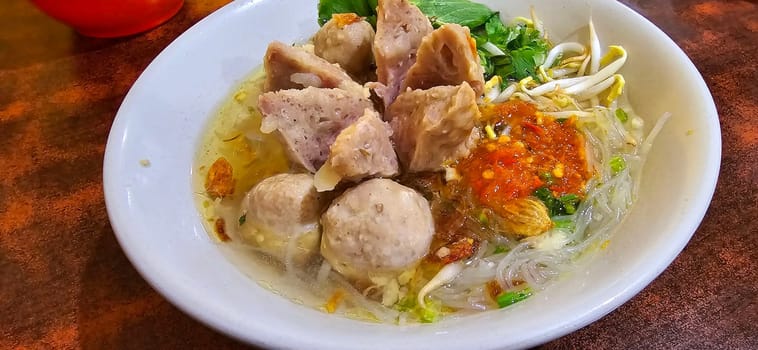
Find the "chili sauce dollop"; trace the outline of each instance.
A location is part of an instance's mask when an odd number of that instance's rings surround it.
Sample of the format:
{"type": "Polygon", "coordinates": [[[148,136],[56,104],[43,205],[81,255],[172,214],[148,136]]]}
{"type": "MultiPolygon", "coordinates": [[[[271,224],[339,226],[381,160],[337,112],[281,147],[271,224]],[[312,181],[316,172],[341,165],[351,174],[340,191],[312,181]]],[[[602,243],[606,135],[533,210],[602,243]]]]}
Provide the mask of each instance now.
{"type": "Polygon", "coordinates": [[[587,180],[591,177],[587,163],[584,137],[576,126],[577,118],[558,119],[542,114],[531,103],[515,100],[503,103],[482,107],[482,122],[487,125],[488,133],[471,152],[469,156],[461,160],[454,166],[461,176],[461,180],[469,186],[481,204],[494,208],[515,199],[531,196],[537,189],[547,188],[557,197],[568,194],[584,195],[587,180]]]}

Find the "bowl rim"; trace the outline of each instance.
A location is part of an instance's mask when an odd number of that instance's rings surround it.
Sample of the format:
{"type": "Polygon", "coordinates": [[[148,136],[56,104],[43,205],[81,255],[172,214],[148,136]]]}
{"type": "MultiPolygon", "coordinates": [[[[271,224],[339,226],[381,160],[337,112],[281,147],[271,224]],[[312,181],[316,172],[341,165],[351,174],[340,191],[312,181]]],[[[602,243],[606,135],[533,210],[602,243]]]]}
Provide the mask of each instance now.
{"type": "MultiPolygon", "coordinates": [[[[131,219],[122,209],[121,197],[117,194],[124,189],[122,184],[116,181],[113,173],[121,160],[117,151],[126,130],[126,122],[123,113],[125,106],[132,103],[134,92],[140,88],[151,72],[150,67],[157,62],[165,59],[176,46],[181,45],[191,37],[193,32],[200,30],[210,22],[221,21],[228,14],[250,5],[243,1],[235,1],[217,10],[201,20],[179,36],[160,53],[138,78],[124,99],[115,118],[108,138],[104,157],[103,184],[107,212],[115,235],[125,254],[140,274],[150,285],[175,306],[198,321],[218,331],[244,342],[266,347],[286,348],[305,345],[311,346],[316,344],[302,343],[303,339],[265,334],[248,334],[237,328],[224,323],[218,315],[212,315],[197,307],[196,300],[191,300],[186,292],[161,277],[149,260],[144,259],[129,237],[131,219]]],[[[680,241],[668,251],[669,254],[656,261],[653,268],[648,269],[609,300],[576,318],[550,328],[540,336],[515,345],[519,347],[530,347],[552,340],[577,330],[601,318],[632,298],[664,271],[685,247],[700,224],[708,209],[715,190],[721,163],[721,133],[713,133],[718,136],[710,139],[709,149],[713,151],[708,160],[714,165],[708,168],[708,173],[702,174],[702,189],[693,196],[693,209],[679,230],[689,232],[686,239],[680,241]]],[[[689,58],[669,36],[646,18],[621,2],[613,2],[617,7],[627,15],[644,22],[676,48],[679,61],[686,63],[688,69],[698,74],[699,89],[705,92],[710,98],[707,102],[709,111],[703,112],[711,118],[711,122],[720,130],[717,110],[709,90],[697,69],[689,58]]],[[[272,0],[258,0],[254,3],[272,0]]]]}

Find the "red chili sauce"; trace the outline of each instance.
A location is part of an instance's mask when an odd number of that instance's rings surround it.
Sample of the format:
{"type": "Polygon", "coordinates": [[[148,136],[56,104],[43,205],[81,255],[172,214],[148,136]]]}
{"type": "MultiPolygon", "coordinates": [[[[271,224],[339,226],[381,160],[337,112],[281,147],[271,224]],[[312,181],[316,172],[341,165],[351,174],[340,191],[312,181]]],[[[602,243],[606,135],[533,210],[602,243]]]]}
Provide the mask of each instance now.
{"type": "Polygon", "coordinates": [[[521,101],[511,101],[500,104],[487,106],[482,108],[483,123],[490,125],[498,136],[493,140],[485,135],[468,157],[459,161],[455,167],[462,177],[462,182],[470,187],[480,203],[494,209],[510,200],[530,196],[537,188],[548,187],[556,197],[567,194],[576,194],[581,197],[585,191],[586,181],[590,178],[586,158],[584,137],[576,128],[576,119],[572,117],[561,121],[538,112],[534,105],[521,101]],[[506,137],[503,133],[506,128],[511,128],[506,137]]]}

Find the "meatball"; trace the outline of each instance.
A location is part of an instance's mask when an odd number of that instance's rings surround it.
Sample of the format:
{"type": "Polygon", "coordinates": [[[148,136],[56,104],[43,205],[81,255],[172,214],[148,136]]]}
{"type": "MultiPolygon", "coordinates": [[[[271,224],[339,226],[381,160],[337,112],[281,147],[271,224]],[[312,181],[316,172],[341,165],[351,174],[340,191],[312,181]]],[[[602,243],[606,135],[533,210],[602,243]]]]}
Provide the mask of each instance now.
{"type": "Polygon", "coordinates": [[[287,249],[293,249],[289,256],[295,263],[303,264],[318,250],[320,235],[318,219],[321,211],[323,196],[317,193],[313,185],[313,176],[309,174],[279,174],[263,180],[248,193],[243,204],[242,215],[246,215],[241,227],[240,232],[244,240],[249,243],[257,246],[267,253],[288,263],[287,249]],[[298,241],[292,243],[293,238],[298,241]]]}
{"type": "Polygon", "coordinates": [[[321,253],[334,269],[346,277],[355,280],[367,280],[371,277],[397,274],[415,266],[427,253],[434,233],[434,224],[429,204],[420,194],[413,190],[388,179],[372,179],[348,190],[334,201],[321,218],[323,229],[323,237],[321,245],[321,253]]]}
{"type": "Polygon", "coordinates": [[[372,59],[372,45],[375,33],[371,25],[361,18],[354,14],[335,14],[332,19],[322,26],[313,38],[315,54],[332,63],[338,64],[353,77],[362,78],[368,73],[372,59]]]}

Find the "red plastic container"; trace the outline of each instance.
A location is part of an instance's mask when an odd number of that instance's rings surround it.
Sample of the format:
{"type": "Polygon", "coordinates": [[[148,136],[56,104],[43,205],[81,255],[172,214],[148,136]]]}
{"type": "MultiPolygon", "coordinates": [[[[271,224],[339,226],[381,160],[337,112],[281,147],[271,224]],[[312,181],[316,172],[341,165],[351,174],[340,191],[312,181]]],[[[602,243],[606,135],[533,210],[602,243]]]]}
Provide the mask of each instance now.
{"type": "Polygon", "coordinates": [[[31,0],[37,7],[50,16],[72,27],[83,35],[106,38],[126,36],[146,31],[163,23],[176,14],[183,5],[184,0],[31,0]]]}

